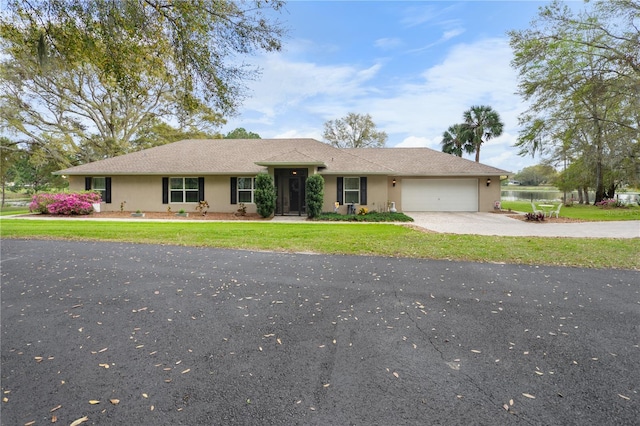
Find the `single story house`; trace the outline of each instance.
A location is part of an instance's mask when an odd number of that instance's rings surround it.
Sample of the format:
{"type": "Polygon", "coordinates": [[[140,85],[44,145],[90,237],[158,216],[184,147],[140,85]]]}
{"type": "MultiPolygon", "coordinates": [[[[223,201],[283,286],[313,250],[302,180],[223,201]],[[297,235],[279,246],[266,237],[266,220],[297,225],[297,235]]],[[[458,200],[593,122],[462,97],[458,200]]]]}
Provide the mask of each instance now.
{"type": "Polygon", "coordinates": [[[392,201],[398,211],[493,211],[495,201],[500,200],[500,179],[508,176],[510,172],[426,148],[381,148],[341,149],[313,139],[213,139],[209,140],[184,140],[69,168],[55,173],[68,177],[70,191],[95,190],[102,193],[101,211],[119,211],[122,204],[127,211],[165,212],[170,207],[172,211],[193,211],[199,201],[207,200],[211,212],[235,212],[242,202],[249,213],[257,211],[254,202],[255,177],[260,173],[268,173],[274,177],[277,193],[276,215],[305,215],[305,179],[312,174],[321,174],[325,182],[323,211],[334,211],[336,201],[340,213],[347,213],[348,208],[364,206],[370,210],[387,211],[392,201]]]}

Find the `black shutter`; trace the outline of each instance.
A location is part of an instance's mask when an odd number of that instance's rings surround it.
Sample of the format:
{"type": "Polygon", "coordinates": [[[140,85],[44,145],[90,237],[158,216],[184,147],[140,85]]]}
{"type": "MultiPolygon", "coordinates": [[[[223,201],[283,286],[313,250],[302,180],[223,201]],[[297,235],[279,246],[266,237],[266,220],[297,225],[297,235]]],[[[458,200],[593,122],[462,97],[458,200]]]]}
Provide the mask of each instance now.
{"type": "Polygon", "coordinates": [[[90,191],[92,188],[92,177],[85,177],[85,189],[86,191],[90,191]]]}
{"type": "Polygon", "coordinates": [[[205,201],[204,179],[204,178],[205,177],[199,177],[198,180],[198,200],[201,201],[205,201]]]}
{"type": "Polygon", "coordinates": [[[230,204],[237,204],[237,178],[233,176],[230,180],[230,204]]]}
{"type": "Polygon", "coordinates": [[[105,180],[105,198],[103,201],[106,203],[110,204],[111,202],[111,177],[106,177],[105,180]]]}
{"type": "Polygon", "coordinates": [[[162,204],[169,204],[169,178],[167,177],[163,177],[162,180],[162,204]]]}
{"type": "Polygon", "coordinates": [[[337,197],[336,199],[339,204],[339,205],[343,205],[343,200],[344,202],[343,195],[343,177],[338,177],[337,180],[337,197]]]}
{"type": "Polygon", "coordinates": [[[367,205],[367,177],[360,177],[360,204],[363,205],[367,205]]]}

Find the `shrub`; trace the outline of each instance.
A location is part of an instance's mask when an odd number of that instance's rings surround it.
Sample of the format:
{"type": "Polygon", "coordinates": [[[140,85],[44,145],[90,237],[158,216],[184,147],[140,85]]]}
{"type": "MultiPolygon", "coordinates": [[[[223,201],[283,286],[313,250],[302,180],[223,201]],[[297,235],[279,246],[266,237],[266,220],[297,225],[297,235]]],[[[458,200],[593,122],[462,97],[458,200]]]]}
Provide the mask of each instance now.
{"type": "Polygon", "coordinates": [[[92,204],[101,202],[101,198],[100,194],[95,192],[83,192],[79,193],[35,194],[29,206],[30,212],[37,212],[42,214],[63,215],[81,215],[90,214],[94,210],[92,204]]]}
{"type": "Polygon", "coordinates": [[[324,212],[314,219],[320,221],[329,221],[352,222],[412,222],[414,219],[402,213],[396,212],[397,213],[387,212],[371,212],[365,215],[345,215],[333,212],[324,212]]]}
{"type": "Polygon", "coordinates": [[[526,213],[525,216],[526,220],[529,221],[544,221],[545,217],[544,213],[526,213]]]}
{"type": "Polygon", "coordinates": [[[274,214],[276,205],[276,194],[274,182],[272,176],[266,173],[259,173],[256,178],[256,187],[254,197],[258,214],[265,218],[269,217],[274,214]]]}
{"type": "Polygon", "coordinates": [[[308,177],[306,181],[306,198],[307,216],[310,218],[316,218],[322,213],[322,209],[324,196],[324,178],[320,175],[315,174],[308,177]]]}
{"type": "Polygon", "coordinates": [[[614,199],[604,199],[601,201],[594,204],[597,206],[603,208],[615,208],[624,207],[623,203],[618,200],[614,199]]]}
{"type": "Polygon", "coordinates": [[[366,207],[361,207],[358,211],[358,213],[357,214],[362,216],[366,215],[369,211],[366,207]]]}

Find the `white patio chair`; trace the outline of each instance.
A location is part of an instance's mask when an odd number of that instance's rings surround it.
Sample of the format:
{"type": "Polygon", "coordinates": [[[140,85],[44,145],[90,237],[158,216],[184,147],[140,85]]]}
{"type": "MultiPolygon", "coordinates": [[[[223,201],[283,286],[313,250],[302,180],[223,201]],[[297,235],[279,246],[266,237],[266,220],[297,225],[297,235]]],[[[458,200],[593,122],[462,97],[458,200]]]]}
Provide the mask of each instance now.
{"type": "Polygon", "coordinates": [[[540,213],[544,214],[545,213],[541,210],[536,208],[533,202],[531,202],[531,204],[532,210],[534,214],[540,214],[540,213]]]}
{"type": "Polygon", "coordinates": [[[562,203],[560,203],[555,210],[551,210],[549,213],[549,218],[551,218],[553,214],[555,214],[557,219],[559,217],[559,213],[562,206],[562,203]]]}

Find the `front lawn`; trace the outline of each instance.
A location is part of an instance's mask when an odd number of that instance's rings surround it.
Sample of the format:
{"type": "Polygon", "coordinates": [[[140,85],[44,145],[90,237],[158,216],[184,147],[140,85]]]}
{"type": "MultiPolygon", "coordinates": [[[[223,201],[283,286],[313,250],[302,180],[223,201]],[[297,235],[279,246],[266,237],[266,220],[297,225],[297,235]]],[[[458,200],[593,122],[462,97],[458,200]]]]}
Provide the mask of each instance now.
{"type": "Polygon", "coordinates": [[[327,254],[363,255],[540,265],[553,265],[602,268],[640,269],[640,240],[557,238],[480,236],[431,233],[405,226],[391,224],[343,223],[283,223],[247,222],[241,223],[219,222],[117,222],[82,220],[43,220],[1,219],[0,234],[2,238],[54,239],[122,242],[290,252],[307,252],[327,254]]]}
{"type": "Polygon", "coordinates": [[[14,206],[7,206],[0,208],[0,216],[15,215],[23,214],[27,214],[30,212],[29,211],[28,207],[20,206],[12,207],[14,206]]]}
{"type": "MultiPolygon", "coordinates": [[[[617,208],[604,208],[592,205],[585,205],[575,204],[570,207],[562,206],[560,213],[560,217],[589,221],[609,221],[632,220],[640,220],[640,206],[633,205],[617,208]]],[[[506,210],[510,209],[517,212],[532,213],[531,203],[526,201],[503,201],[501,204],[502,209],[506,210]]]]}

